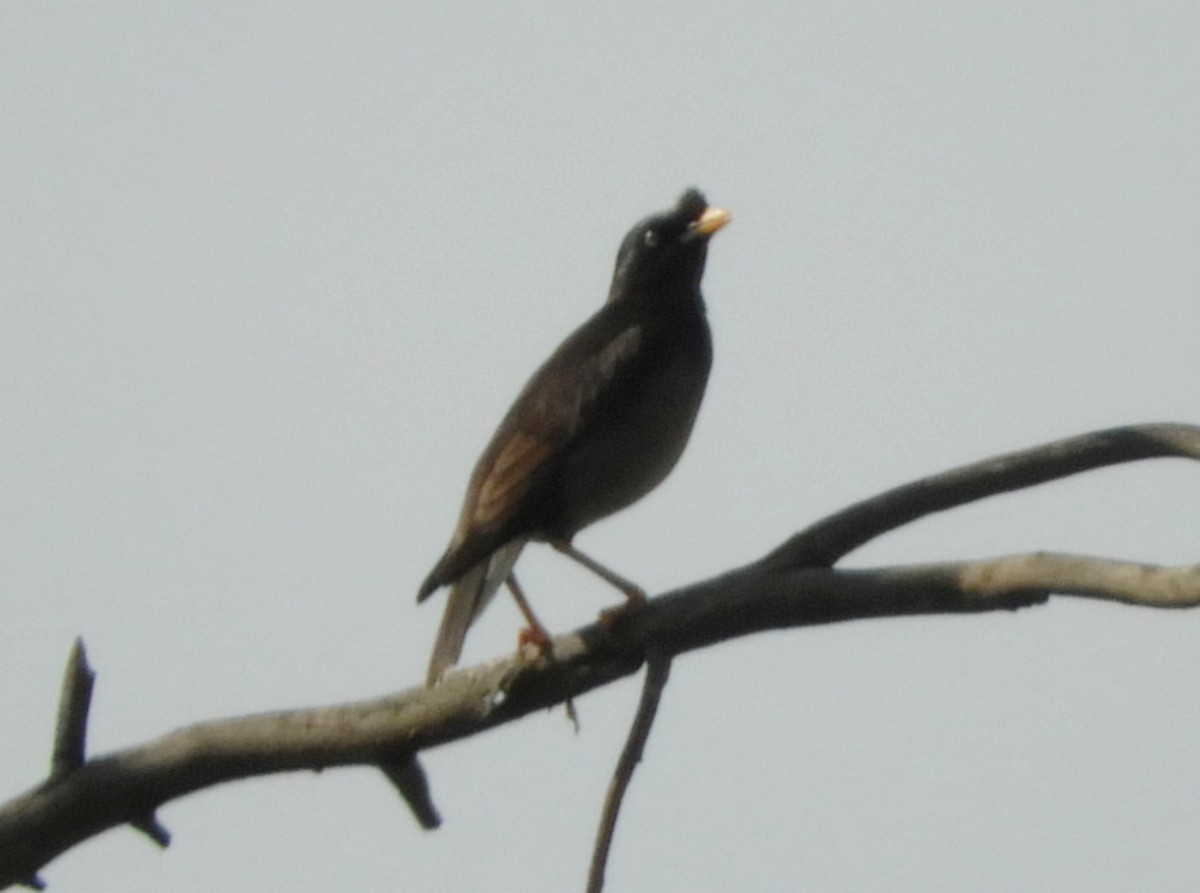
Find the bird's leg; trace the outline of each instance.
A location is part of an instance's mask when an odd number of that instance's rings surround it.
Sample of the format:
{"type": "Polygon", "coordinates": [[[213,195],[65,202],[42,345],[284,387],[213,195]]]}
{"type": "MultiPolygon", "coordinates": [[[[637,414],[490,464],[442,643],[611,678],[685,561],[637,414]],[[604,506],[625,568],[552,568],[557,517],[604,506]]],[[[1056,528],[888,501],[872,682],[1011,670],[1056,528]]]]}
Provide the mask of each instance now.
{"type": "Polygon", "coordinates": [[[506,577],[505,582],[529,628],[522,631],[519,642],[520,645],[533,644],[542,655],[549,655],[551,636],[534,613],[519,584],[514,574],[511,570],[506,577]]]}
{"type": "MultiPolygon", "coordinates": [[[[511,570],[504,580],[529,627],[522,631],[519,640],[519,647],[523,648],[525,644],[533,644],[538,650],[540,655],[547,658],[552,657],[551,640],[549,633],[534,613],[514,574],[511,570]]],[[[580,729],[579,719],[572,699],[568,698],[565,703],[566,713],[577,735],[580,729]]]]}
{"type": "Polygon", "coordinates": [[[551,540],[550,545],[561,553],[571,558],[605,580],[623,593],[628,601],[626,607],[633,608],[646,602],[647,598],[645,591],[635,584],[576,549],[568,540],[551,540]]]}

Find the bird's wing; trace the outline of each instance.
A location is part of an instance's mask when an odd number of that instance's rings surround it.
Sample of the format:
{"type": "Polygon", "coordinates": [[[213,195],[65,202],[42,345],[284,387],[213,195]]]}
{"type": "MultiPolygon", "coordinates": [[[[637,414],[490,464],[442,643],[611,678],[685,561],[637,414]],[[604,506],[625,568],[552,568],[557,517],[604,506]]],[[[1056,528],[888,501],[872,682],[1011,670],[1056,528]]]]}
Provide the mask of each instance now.
{"type": "Polygon", "coordinates": [[[499,450],[482,475],[472,501],[466,529],[490,527],[498,520],[510,514],[534,478],[538,469],[553,455],[559,440],[545,432],[518,429],[510,433],[499,443],[499,450]]]}
{"type": "Polygon", "coordinates": [[[570,368],[562,368],[559,364],[549,363],[535,375],[517,400],[485,456],[491,459],[479,482],[473,513],[474,522],[485,526],[520,502],[520,497],[537,480],[538,470],[562,452],[579,430],[590,409],[626,362],[636,354],[642,340],[642,328],[631,324],[583,360],[575,353],[570,368]]]}
{"type": "Polygon", "coordinates": [[[447,551],[421,587],[417,600],[421,601],[440,586],[453,582],[508,541],[529,532],[517,528],[520,513],[556,462],[569,448],[589,411],[605,392],[606,388],[638,353],[643,341],[642,327],[631,323],[605,339],[594,330],[583,326],[535,373],[503,420],[475,468],[456,528],[447,551]]]}
{"type": "MultiPolygon", "coordinates": [[[[595,350],[567,351],[557,355],[534,375],[502,424],[476,471],[476,486],[472,487],[474,499],[469,499],[470,515],[467,528],[488,528],[519,511],[525,497],[536,485],[545,470],[567,449],[594,405],[630,360],[637,355],[643,340],[642,327],[630,324],[595,350]],[[570,366],[553,362],[560,356],[571,359],[570,366]]],[[[590,334],[583,330],[579,336],[590,334]]]]}

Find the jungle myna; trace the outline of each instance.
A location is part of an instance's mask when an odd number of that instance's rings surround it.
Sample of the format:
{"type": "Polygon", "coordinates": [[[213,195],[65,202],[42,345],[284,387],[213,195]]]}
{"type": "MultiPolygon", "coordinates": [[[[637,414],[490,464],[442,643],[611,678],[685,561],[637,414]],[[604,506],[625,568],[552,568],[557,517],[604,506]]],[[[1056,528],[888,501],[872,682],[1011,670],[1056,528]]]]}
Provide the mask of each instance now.
{"type": "Polygon", "coordinates": [[[645,597],[638,587],[579,552],[572,545],[573,536],[584,527],[637,501],[663,480],[677,462],[688,439],[704,393],[712,359],[711,339],[700,288],[709,238],[731,219],[727,211],[710,207],[699,190],[686,191],[672,210],[642,220],[621,242],[607,301],[593,316],[566,339],[525,385],[476,464],[450,544],[419,590],[420,602],[444,584],[452,588],[427,673],[430,686],[459,658],[467,630],[502,583],[508,583],[535,631],[540,631],[511,571],[524,545],[531,540],[547,542],[617,586],[633,602],[645,597]]]}

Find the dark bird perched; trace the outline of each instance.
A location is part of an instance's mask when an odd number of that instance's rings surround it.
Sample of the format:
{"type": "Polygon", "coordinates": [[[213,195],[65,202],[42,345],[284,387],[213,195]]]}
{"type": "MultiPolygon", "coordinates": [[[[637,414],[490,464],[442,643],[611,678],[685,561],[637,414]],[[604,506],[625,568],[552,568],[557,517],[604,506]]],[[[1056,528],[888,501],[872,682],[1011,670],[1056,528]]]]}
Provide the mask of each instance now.
{"type": "Polygon", "coordinates": [[[712,359],[711,341],[700,286],[709,238],[731,219],[727,211],[710,207],[699,190],[685,191],[673,210],[641,220],[621,242],[607,302],[566,339],[525,385],[481,456],[470,479],[459,520],[447,550],[419,589],[419,603],[444,584],[453,586],[432,655],[426,684],[432,685],[459,657],[467,630],[503,582],[508,584],[536,635],[546,635],[525,601],[512,570],[522,548],[530,540],[544,541],[608,580],[635,603],[646,598],[641,589],[573,548],[572,538],[584,527],[637,501],[662,481],[677,462],[687,442],[704,393],[712,359]]]}

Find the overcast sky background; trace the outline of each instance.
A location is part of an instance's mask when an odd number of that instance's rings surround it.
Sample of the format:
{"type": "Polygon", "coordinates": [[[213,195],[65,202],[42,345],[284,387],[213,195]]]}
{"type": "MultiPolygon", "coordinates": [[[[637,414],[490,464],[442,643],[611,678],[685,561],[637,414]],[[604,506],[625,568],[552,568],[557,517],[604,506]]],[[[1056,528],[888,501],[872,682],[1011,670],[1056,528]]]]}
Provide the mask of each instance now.
{"type": "MultiPolygon", "coordinates": [[[[62,668],[73,637],[83,634],[99,676],[88,743],[93,754],[131,745],[200,719],[370,697],[420,682],[445,597],[418,609],[414,590],[446,544],[473,461],[525,378],[558,341],[603,301],[617,244],[629,226],[696,184],[735,218],[713,241],[705,283],[717,360],[691,447],[670,479],[643,503],[581,535],[579,545],[656,592],[750,561],[817,517],[881,490],[960,463],[1088,430],[1142,421],[1200,421],[1200,8],[1194,3],[773,3],[607,4],[7,3],[0,5],[0,656],[0,798],[44,778],[62,668]]],[[[681,659],[617,831],[609,890],[1192,891],[1200,868],[1200,615],[1064,599],[1016,614],[878,621],[758,636],[681,659]]],[[[425,755],[444,828],[424,834],[378,773],[365,769],[284,776],[205,791],[161,811],[176,840],[164,854],[130,829],[108,832],[44,871],[53,891],[580,890],[601,800],[640,690],[629,680],[579,701],[580,736],[558,710],[425,755]]],[[[855,565],[971,558],[1042,548],[1172,564],[1200,561],[1200,467],[1161,461],[1093,474],[922,522],[854,554],[855,565]]],[[[542,547],[522,558],[522,579],[548,626],[569,630],[615,600],[611,589],[542,547]]],[[[520,619],[500,599],[468,640],[468,661],[511,650],[520,619]]]]}

